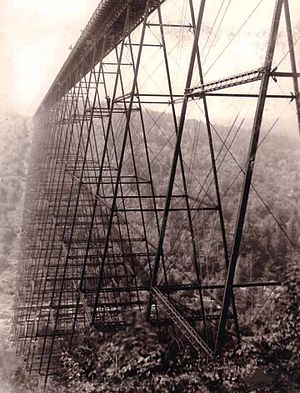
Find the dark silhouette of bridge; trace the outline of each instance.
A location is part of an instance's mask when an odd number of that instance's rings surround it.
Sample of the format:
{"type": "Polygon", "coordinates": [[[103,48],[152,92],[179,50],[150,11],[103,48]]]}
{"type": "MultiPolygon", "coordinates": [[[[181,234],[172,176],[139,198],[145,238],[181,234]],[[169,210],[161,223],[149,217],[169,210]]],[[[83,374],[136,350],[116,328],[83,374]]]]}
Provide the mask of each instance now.
{"type": "Polygon", "coordinates": [[[102,0],[39,107],[34,118],[35,128],[24,210],[24,223],[14,321],[14,334],[18,353],[24,357],[28,370],[47,376],[53,373],[64,341],[72,345],[75,333],[90,325],[110,336],[113,332],[130,327],[137,317],[145,319],[157,327],[170,326],[197,350],[208,356],[220,354],[228,338],[239,340],[240,334],[235,288],[254,288],[278,285],[278,282],[235,282],[235,274],[242,238],[252,177],[266,99],[286,99],[295,101],[298,120],[300,125],[300,108],[298,78],[288,0],[274,0],[274,11],[264,63],[253,69],[211,82],[205,80],[199,46],[199,39],[205,19],[205,1],[186,1],[188,16],[176,18],[176,11],[171,15],[167,8],[172,1],[146,0],[102,0]],[[220,182],[220,168],[224,160],[221,153],[230,154],[230,143],[224,138],[216,143],[209,110],[211,97],[257,100],[246,164],[239,167],[243,180],[233,237],[229,235],[225,223],[220,182]],[[280,19],[285,19],[291,71],[279,70],[273,62],[280,19]],[[180,74],[174,71],[174,54],[171,46],[170,29],[189,38],[184,44],[190,58],[175,60],[181,62],[180,74]],[[192,166],[193,150],[200,126],[206,131],[201,143],[208,161],[206,168],[192,166]],[[268,89],[270,80],[291,78],[295,91],[288,95],[271,94],[268,89]],[[255,83],[258,92],[249,94],[239,91],[239,86],[255,83]],[[201,123],[190,120],[189,112],[201,114],[201,123]],[[141,75],[148,75],[148,80],[141,81],[141,75]]]}

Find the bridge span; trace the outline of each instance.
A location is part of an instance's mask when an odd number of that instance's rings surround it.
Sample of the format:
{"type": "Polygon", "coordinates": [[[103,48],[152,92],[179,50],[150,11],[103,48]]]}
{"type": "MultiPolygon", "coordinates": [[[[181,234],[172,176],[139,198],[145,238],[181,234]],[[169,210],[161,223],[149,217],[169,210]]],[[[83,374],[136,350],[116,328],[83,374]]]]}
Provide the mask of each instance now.
{"type": "MultiPolygon", "coordinates": [[[[270,10],[271,19],[263,64],[258,62],[249,69],[236,58],[237,68],[219,78],[208,79],[210,69],[204,60],[214,48],[209,31],[223,22],[218,16],[228,10],[212,6],[211,2],[188,0],[102,0],[97,8],[36,112],[32,154],[28,176],[24,216],[24,223],[14,321],[14,334],[18,354],[22,355],[30,372],[48,376],[54,373],[64,343],[72,344],[74,337],[83,327],[94,326],[109,337],[116,331],[130,327],[139,318],[144,318],[159,329],[163,326],[170,326],[198,351],[208,357],[219,354],[229,338],[239,340],[239,289],[262,291],[279,284],[275,280],[237,281],[235,277],[266,100],[293,100],[300,125],[298,78],[288,0],[276,0],[270,10]],[[239,115],[233,111],[231,127],[220,133],[211,113],[227,100],[251,100],[254,110],[247,132],[249,136],[248,153],[244,165],[236,158],[232,148],[243,123],[238,124],[239,115]],[[289,53],[290,70],[275,68],[274,55],[280,23],[285,23],[289,53]],[[243,177],[238,196],[240,203],[229,214],[224,207],[226,203],[226,185],[233,184],[238,176],[243,177]],[[281,78],[290,78],[295,91],[287,94],[272,91],[272,83],[281,78]],[[224,168],[227,159],[235,160],[236,172],[228,174],[224,168]],[[228,215],[236,217],[235,229],[230,228],[228,215]],[[207,23],[215,22],[209,30],[207,23]]],[[[260,9],[252,8],[250,16],[240,20],[236,37],[248,21],[260,9]]],[[[221,61],[225,46],[213,64],[221,61]]]]}

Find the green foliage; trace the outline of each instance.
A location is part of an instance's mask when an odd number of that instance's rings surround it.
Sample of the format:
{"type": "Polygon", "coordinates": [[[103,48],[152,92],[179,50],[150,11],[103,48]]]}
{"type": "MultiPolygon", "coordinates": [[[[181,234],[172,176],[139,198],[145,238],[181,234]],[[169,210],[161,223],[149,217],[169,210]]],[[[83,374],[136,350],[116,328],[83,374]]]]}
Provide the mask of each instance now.
{"type": "MultiPolygon", "coordinates": [[[[19,367],[15,367],[11,374],[10,380],[8,385],[13,393],[71,393],[69,389],[61,384],[60,381],[50,380],[46,387],[45,386],[43,378],[37,378],[29,377],[27,371],[21,366],[17,366],[19,367]]],[[[10,390],[7,391],[10,392],[10,390]]]]}
{"type": "Polygon", "coordinates": [[[0,272],[6,269],[11,263],[11,254],[13,249],[16,249],[16,241],[18,232],[21,224],[19,212],[23,197],[27,163],[27,156],[30,144],[30,128],[26,118],[16,115],[6,115],[5,117],[0,115],[0,213],[0,263],[0,272]]]}
{"type": "Polygon", "coordinates": [[[164,368],[163,356],[164,352],[162,345],[158,341],[157,335],[151,330],[147,324],[141,323],[134,326],[130,331],[118,332],[111,339],[105,338],[100,332],[84,330],[77,336],[74,345],[70,350],[66,349],[63,354],[63,363],[67,374],[63,371],[63,379],[67,376],[67,379],[71,381],[70,385],[75,389],[79,382],[85,386],[93,385],[95,381],[104,386],[111,382],[120,384],[123,380],[132,377],[145,379],[153,373],[164,368]]]}
{"type": "MultiPolygon", "coordinates": [[[[11,376],[19,366],[19,361],[14,354],[13,350],[9,344],[9,335],[10,329],[14,288],[16,261],[18,246],[18,234],[20,230],[21,222],[21,214],[20,214],[25,181],[28,148],[30,144],[30,134],[29,125],[26,118],[16,115],[5,115],[0,114],[0,292],[1,290],[0,302],[0,390],[4,392],[10,393],[11,376]]],[[[23,389],[24,392],[30,392],[33,390],[27,389],[23,389]]],[[[18,392],[14,388],[13,393],[18,392]]]]}
{"type": "Polygon", "coordinates": [[[286,269],[282,274],[284,274],[284,286],[273,299],[270,316],[266,315],[263,321],[258,318],[252,327],[250,336],[244,338],[239,348],[226,352],[224,360],[224,370],[230,368],[233,360],[235,367],[235,378],[240,379],[245,385],[245,392],[250,391],[255,388],[263,392],[298,392],[300,387],[300,338],[299,325],[300,319],[299,315],[300,293],[300,267],[297,258],[293,256],[290,260],[286,269]]]}
{"type": "MultiPolygon", "coordinates": [[[[300,275],[296,257],[290,261],[285,274],[286,285],[269,303],[268,313],[264,312],[263,324],[260,316],[247,330],[248,334],[239,347],[227,350],[224,357],[214,362],[195,358],[187,352],[170,349],[166,339],[162,342],[148,325],[140,324],[129,330],[104,339],[102,334],[93,330],[82,330],[76,338],[72,349],[65,349],[62,358],[64,368],[57,382],[52,381],[45,390],[42,381],[29,379],[18,366],[13,380],[14,392],[56,393],[73,392],[91,393],[102,392],[252,392],[299,392],[299,299],[300,275]]],[[[299,155],[297,144],[281,135],[275,135],[262,145],[255,170],[254,184],[276,215],[295,246],[299,246],[299,207],[300,179],[297,170],[299,155]]],[[[23,118],[5,126],[0,161],[4,163],[0,186],[0,256],[4,269],[9,263],[9,254],[17,236],[16,207],[21,199],[26,171],[26,156],[29,145],[29,132],[23,118]]],[[[238,272],[241,279],[275,279],[282,274],[274,266],[284,268],[291,248],[259,199],[252,193],[243,241],[242,254],[243,263],[238,272]]],[[[227,186],[239,171],[233,160],[229,160],[220,170],[220,182],[227,232],[232,232],[241,184],[240,177],[227,193],[227,186]]],[[[209,155],[205,148],[208,144],[202,140],[195,150],[196,162],[193,171],[203,177],[209,165],[209,155]]],[[[174,283],[181,278],[181,269],[188,273],[191,263],[185,256],[185,244],[182,240],[178,250],[182,264],[178,270],[174,267],[171,278],[174,283]]],[[[156,161],[153,165],[153,174],[160,179],[156,192],[160,195],[164,193],[168,175],[156,161]]],[[[218,251],[209,259],[210,265],[214,265],[214,275],[222,274],[222,266],[217,265],[222,253],[218,237],[212,247],[218,251]]],[[[239,162],[244,162],[247,133],[242,131],[234,152],[239,162]]],[[[189,132],[196,127],[193,121],[187,121],[186,138],[182,143],[183,157],[190,157],[191,151],[189,132]]],[[[154,128],[147,138],[154,144],[154,154],[166,142],[159,131],[154,128]]],[[[165,167],[169,169],[172,147],[167,145],[162,159],[165,167]]],[[[200,237],[202,249],[210,246],[210,233],[203,230],[200,237]]],[[[9,277],[2,275],[1,287],[2,293],[12,291],[9,277]]],[[[170,117],[162,118],[160,125],[167,135],[172,131],[170,117]]],[[[171,248],[178,240],[172,231],[166,244],[171,248]]],[[[198,185],[190,179],[190,190],[197,190],[198,185]]],[[[141,167],[145,167],[142,155],[138,160],[141,167]]],[[[246,295],[240,303],[248,307],[246,295]]],[[[170,221],[170,227],[177,227],[177,222],[170,221]]],[[[11,356],[4,352],[3,359],[11,356]]]]}
{"type": "Polygon", "coordinates": [[[157,335],[149,325],[141,323],[126,331],[118,332],[108,339],[94,330],[83,330],[77,336],[72,349],[66,349],[63,354],[64,368],[60,376],[60,382],[68,391],[85,393],[110,392],[221,392],[225,393],[236,392],[271,392],[275,393],[298,392],[300,387],[300,337],[299,328],[300,280],[300,269],[295,256],[289,262],[284,275],[284,286],[271,301],[271,312],[262,323],[259,317],[252,325],[248,334],[239,346],[228,348],[219,359],[209,360],[201,357],[197,358],[181,347],[168,344],[170,337],[166,334],[163,341],[159,340],[157,335]]]}

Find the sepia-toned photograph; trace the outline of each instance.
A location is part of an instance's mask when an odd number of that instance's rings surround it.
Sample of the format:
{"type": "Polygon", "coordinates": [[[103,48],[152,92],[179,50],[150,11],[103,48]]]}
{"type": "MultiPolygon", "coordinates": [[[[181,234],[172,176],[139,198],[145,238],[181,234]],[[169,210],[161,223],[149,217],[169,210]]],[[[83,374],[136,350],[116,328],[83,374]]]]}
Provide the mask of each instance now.
{"type": "Polygon", "coordinates": [[[0,0],[0,393],[300,393],[300,0],[0,0]]]}

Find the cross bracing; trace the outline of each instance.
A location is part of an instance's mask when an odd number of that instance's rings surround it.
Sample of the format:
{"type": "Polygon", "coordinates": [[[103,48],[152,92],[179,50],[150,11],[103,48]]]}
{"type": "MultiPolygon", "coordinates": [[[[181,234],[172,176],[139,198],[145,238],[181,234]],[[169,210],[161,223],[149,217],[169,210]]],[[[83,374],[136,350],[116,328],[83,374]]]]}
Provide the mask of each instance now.
{"type": "Polygon", "coordinates": [[[24,224],[17,296],[15,304],[14,333],[18,353],[24,357],[28,370],[47,376],[54,373],[64,343],[72,344],[75,334],[86,326],[93,326],[108,335],[118,330],[130,327],[137,317],[146,319],[155,326],[172,326],[177,334],[182,334],[193,348],[209,357],[220,353],[229,335],[239,340],[240,336],[236,291],[240,288],[247,290],[277,286],[277,280],[234,281],[240,249],[250,189],[267,205],[251,183],[266,99],[279,99],[296,102],[296,116],[299,121],[299,88],[288,0],[275,0],[272,9],[273,15],[264,62],[253,69],[233,74],[227,71],[221,79],[206,80],[200,47],[207,5],[205,1],[183,0],[180,8],[178,2],[150,0],[113,1],[107,0],[100,3],[36,113],[32,158],[29,172],[24,213],[24,224]],[[234,121],[225,138],[216,141],[217,132],[211,120],[209,99],[215,94],[222,98],[231,97],[255,98],[255,103],[248,157],[243,165],[238,162],[231,150],[235,137],[228,137],[234,129],[236,136],[241,127],[234,121]],[[221,173],[228,156],[234,159],[244,180],[240,193],[240,206],[236,208],[237,223],[232,235],[228,233],[224,216],[223,200],[226,193],[223,189],[221,173]],[[291,70],[276,69],[273,61],[280,20],[285,20],[291,70]],[[270,83],[280,77],[292,79],[294,89],[292,93],[274,93],[268,89],[270,83]],[[190,56],[174,58],[175,37],[184,38],[185,52],[190,56]],[[204,168],[200,157],[195,153],[197,142],[201,147],[201,154],[207,158],[204,168]],[[238,88],[249,84],[256,87],[255,94],[238,88]],[[179,17],[169,9],[176,6],[179,17]],[[170,28],[178,32],[171,37],[170,28]]]}

